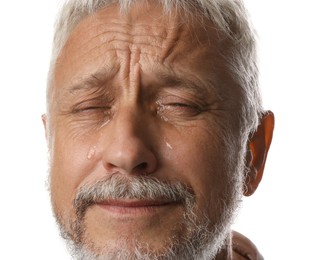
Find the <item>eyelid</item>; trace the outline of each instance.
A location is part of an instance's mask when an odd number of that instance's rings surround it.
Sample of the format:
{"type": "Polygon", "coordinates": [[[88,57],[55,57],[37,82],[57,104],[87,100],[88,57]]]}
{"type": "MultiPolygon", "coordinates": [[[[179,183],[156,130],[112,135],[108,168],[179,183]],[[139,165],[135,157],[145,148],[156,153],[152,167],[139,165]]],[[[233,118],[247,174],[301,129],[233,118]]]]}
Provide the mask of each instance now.
{"type": "Polygon", "coordinates": [[[167,101],[159,100],[158,102],[157,100],[157,105],[161,107],[170,107],[168,106],[183,108],[187,108],[198,109],[198,105],[197,105],[193,103],[181,100],[171,101],[167,101]]]}
{"type": "Polygon", "coordinates": [[[88,110],[93,110],[100,109],[105,110],[105,109],[109,110],[112,108],[110,102],[108,103],[102,101],[104,100],[98,99],[91,99],[93,100],[88,100],[80,102],[74,105],[71,110],[73,114],[88,110]]]}
{"type": "Polygon", "coordinates": [[[76,108],[72,111],[74,114],[85,111],[98,110],[110,110],[111,108],[112,107],[98,106],[85,106],[87,107],[77,108],[76,108]]]}
{"type": "Polygon", "coordinates": [[[198,103],[194,97],[189,97],[189,95],[177,95],[170,94],[159,97],[156,103],[157,105],[157,113],[160,117],[166,121],[175,120],[180,120],[189,118],[193,118],[204,112],[204,107],[199,101],[198,103]]]}
{"type": "Polygon", "coordinates": [[[178,90],[170,90],[164,91],[168,93],[163,93],[159,95],[157,103],[162,105],[167,104],[184,104],[187,106],[191,107],[195,107],[202,110],[208,106],[208,102],[201,97],[197,97],[197,96],[192,94],[185,91],[181,91],[177,89],[178,90]]]}
{"type": "Polygon", "coordinates": [[[95,93],[84,94],[82,95],[81,93],[80,97],[77,97],[76,100],[77,101],[76,105],[87,104],[89,104],[102,105],[102,104],[110,106],[114,102],[115,98],[115,97],[106,92],[104,93],[97,93],[93,92],[95,93]]]}

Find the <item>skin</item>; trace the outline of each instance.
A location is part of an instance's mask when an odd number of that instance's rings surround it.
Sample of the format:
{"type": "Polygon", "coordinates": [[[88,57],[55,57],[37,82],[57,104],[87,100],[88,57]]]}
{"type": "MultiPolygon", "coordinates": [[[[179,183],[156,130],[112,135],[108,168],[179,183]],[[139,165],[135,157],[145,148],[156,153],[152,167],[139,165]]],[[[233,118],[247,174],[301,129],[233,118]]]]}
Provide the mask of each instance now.
{"type": "MultiPolygon", "coordinates": [[[[66,226],[74,215],[72,203],[79,187],[116,174],[127,176],[147,175],[166,181],[178,180],[190,187],[196,198],[195,213],[201,218],[203,214],[209,213],[212,224],[217,223],[222,210],[220,201],[227,201],[228,181],[228,171],[224,163],[233,151],[226,146],[222,137],[229,127],[233,135],[238,136],[240,127],[236,118],[241,100],[239,88],[227,72],[224,61],[217,55],[219,48],[228,48],[228,42],[217,40],[218,33],[211,23],[207,30],[195,22],[187,25],[182,23],[182,16],[173,13],[169,16],[163,16],[161,8],[149,2],[149,6],[139,4],[131,9],[127,15],[121,15],[117,6],[112,5],[81,21],[71,34],[58,59],[53,80],[51,104],[48,115],[43,117],[51,155],[51,196],[54,212],[62,216],[66,226]]],[[[134,237],[149,244],[153,248],[160,251],[166,238],[173,235],[180,236],[184,229],[175,225],[182,217],[184,208],[178,203],[148,207],[145,201],[138,207],[123,200],[122,205],[107,207],[96,205],[89,208],[85,218],[88,236],[98,246],[104,244],[112,247],[128,238],[134,237]]],[[[245,182],[245,195],[251,195],[256,189],[262,177],[265,160],[272,137],[273,115],[270,111],[264,117],[258,131],[249,142],[247,164],[251,170],[245,182]]],[[[222,259],[232,257],[229,245],[217,256],[222,259]]]]}

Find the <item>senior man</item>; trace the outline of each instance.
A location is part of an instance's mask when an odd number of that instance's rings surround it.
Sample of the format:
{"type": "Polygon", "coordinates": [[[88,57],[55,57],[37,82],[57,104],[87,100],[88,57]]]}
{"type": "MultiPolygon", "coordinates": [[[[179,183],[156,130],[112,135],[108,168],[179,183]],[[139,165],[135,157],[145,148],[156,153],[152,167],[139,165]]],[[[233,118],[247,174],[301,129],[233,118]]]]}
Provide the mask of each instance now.
{"type": "Polygon", "coordinates": [[[79,259],[262,259],[255,246],[243,236],[231,231],[231,225],[237,208],[243,195],[249,196],[255,191],[262,177],[266,156],[271,142],[274,122],[273,113],[263,110],[258,89],[255,42],[253,32],[248,20],[241,0],[117,0],[68,0],[63,6],[57,23],[47,93],[47,114],[43,116],[50,156],[50,187],[52,206],[63,237],[67,240],[73,257],[79,259]]]}

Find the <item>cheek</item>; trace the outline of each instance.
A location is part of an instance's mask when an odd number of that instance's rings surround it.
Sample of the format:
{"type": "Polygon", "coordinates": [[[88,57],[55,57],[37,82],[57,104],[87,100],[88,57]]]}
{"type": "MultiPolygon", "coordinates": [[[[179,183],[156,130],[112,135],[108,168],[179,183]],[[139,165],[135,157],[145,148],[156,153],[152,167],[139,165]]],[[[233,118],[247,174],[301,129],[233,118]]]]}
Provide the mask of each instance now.
{"type": "Polygon", "coordinates": [[[192,128],[191,131],[181,131],[178,136],[176,134],[167,139],[172,149],[169,151],[170,155],[166,156],[167,165],[170,165],[170,171],[176,174],[175,178],[187,183],[194,191],[196,198],[196,206],[198,211],[205,213],[208,211],[211,218],[216,220],[221,210],[219,202],[223,201],[227,193],[226,188],[229,181],[227,158],[229,151],[225,145],[223,139],[217,134],[206,128],[192,128]]]}
{"type": "Polygon", "coordinates": [[[55,134],[54,140],[56,141],[52,144],[51,157],[51,165],[50,169],[51,191],[53,206],[62,211],[65,211],[72,207],[72,203],[77,189],[81,184],[82,181],[91,170],[92,167],[91,162],[88,158],[92,145],[92,138],[88,141],[77,139],[73,139],[64,133],[59,132],[55,134]]]}

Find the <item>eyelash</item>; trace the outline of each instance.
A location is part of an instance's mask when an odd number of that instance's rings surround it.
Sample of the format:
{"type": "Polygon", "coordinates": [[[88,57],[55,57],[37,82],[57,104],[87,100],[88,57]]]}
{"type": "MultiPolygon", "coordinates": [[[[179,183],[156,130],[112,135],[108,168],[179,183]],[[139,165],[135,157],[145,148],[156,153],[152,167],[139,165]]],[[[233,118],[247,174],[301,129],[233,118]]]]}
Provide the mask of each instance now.
{"type": "MultiPolygon", "coordinates": [[[[157,115],[163,120],[176,120],[189,118],[189,119],[198,115],[204,110],[205,105],[199,100],[192,100],[195,98],[188,95],[165,94],[157,97],[157,101],[155,101],[155,111],[157,115]]],[[[71,113],[79,118],[85,120],[95,120],[99,122],[104,120],[111,119],[113,115],[113,109],[111,105],[110,107],[111,102],[107,103],[108,102],[103,103],[103,100],[92,100],[90,101],[82,102],[73,107],[71,113]]]]}
{"type": "Polygon", "coordinates": [[[77,113],[85,111],[98,110],[108,110],[112,108],[108,107],[96,106],[91,106],[89,107],[81,108],[74,110],[74,113],[77,113]]]}
{"type": "Polygon", "coordinates": [[[167,103],[157,102],[158,107],[157,110],[157,114],[162,117],[166,118],[173,117],[178,117],[176,118],[183,117],[192,117],[197,115],[202,111],[198,105],[194,104],[177,102],[167,103]]]}

